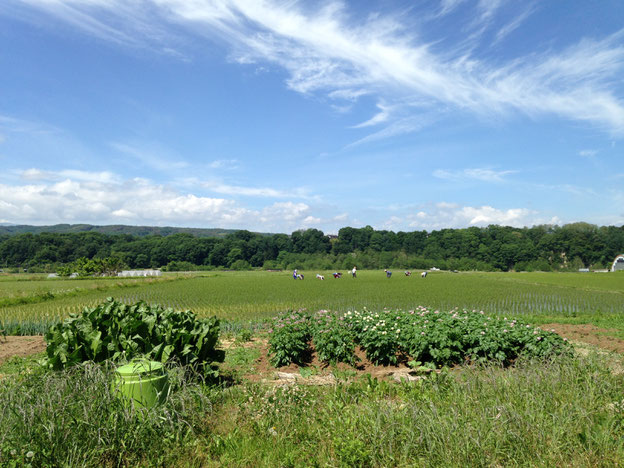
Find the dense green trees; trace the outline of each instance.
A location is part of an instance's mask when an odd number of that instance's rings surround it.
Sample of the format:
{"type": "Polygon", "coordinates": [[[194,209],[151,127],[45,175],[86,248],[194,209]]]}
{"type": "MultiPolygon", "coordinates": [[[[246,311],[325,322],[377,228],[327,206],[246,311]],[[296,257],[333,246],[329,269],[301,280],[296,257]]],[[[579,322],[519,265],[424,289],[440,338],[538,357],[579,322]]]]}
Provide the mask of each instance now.
{"type": "Polygon", "coordinates": [[[429,268],[433,266],[455,270],[575,270],[581,267],[606,268],[617,254],[624,252],[624,227],[600,227],[585,223],[575,223],[562,226],[539,226],[521,228],[493,225],[484,228],[444,229],[433,231],[394,232],[385,230],[376,231],[370,226],[360,228],[344,227],[331,239],[318,229],[296,231],[289,235],[283,234],[265,235],[242,230],[218,238],[196,237],[189,233],[178,233],[166,236],[157,235],[137,236],[125,234],[110,235],[96,232],[0,235],[0,268],[23,268],[53,270],[81,259],[104,259],[113,257],[131,268],[161,268],[176,269],[189,267],[246,269],[253,268],[349,269],[354,265],[364,268],[429,268]]]}

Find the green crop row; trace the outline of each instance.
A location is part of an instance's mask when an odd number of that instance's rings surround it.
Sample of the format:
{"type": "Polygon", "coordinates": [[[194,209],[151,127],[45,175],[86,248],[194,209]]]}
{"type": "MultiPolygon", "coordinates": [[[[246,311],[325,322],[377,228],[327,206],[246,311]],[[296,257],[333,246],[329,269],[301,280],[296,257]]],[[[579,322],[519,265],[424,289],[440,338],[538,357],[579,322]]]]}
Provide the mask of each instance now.
{"type": "Polygon", "coordinates": [[[505,317],[490,317],[482,311],[472,311],[455,309],[445,312],[419,307],[411,311],[387,310],[374,312],[366,310],[335,314],[325,310],[312,314],[299,311],[282,314],[276,318],[271,329],[269,342],[272,362],[276,367],[287,365],[292,362],[301,363],[310,355],[309,342],[313,344],[320,360],[330,363],[345,362],[352,364],[356,363],[355,345],[359,345],[366,353],[366,357],[375,364],[396,365],[401,359],[414,365],[445,366],[477,361],[496,361],[506,365],[521,356],[543,358],[564,354],[571,354],[571,348],[566,340],[553,332],[534,327],[519,320],[505,317]]]}

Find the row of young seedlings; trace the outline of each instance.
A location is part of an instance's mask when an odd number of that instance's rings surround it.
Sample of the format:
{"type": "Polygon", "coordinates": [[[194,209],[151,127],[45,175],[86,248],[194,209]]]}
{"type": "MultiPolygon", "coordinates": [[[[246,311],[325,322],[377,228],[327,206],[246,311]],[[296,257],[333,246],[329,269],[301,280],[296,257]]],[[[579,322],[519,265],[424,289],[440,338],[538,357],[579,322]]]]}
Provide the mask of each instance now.
{"type": "Polygon", "coordinates": [[[358,345],[365,353],[368,360],[377,365],[395,365],[401,361],[433,367],[447,366],[469,362],[497,361],[506,365],[521,356],[546,358],[551,356],[571,353],[571,347],[566,339],[551,331],[535,327],[520,320],[489,316],[482,311],[453,309],[449,311],[432,310],[423,306],[407,311],[386,309],[375,312],[366,310],[336,313],[326,310],[310,313],[305,310],[291,311],[281,314],[275,318],[270,331],[269,343],[272,365],[279,367],[292,363],[304,364],[310,359],[313,349],[321,361],[333,364],[343,362],[354,365],[359,361],[355,351],[358,345]]]}

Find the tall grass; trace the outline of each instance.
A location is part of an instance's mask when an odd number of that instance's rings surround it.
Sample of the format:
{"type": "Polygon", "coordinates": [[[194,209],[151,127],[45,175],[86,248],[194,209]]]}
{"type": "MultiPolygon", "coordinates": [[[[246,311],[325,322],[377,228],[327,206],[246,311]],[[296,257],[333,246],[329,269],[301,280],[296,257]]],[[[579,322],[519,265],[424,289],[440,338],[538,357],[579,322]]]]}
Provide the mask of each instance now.
{"type": "Polygon", "coordinates": [[[85,466],[130,466],[163,464],[170,455],[170,450],[193,439],[202,432],[204,418],[210,417],[212,406],[208,395],[199,384],[187,381],[179,368],[172,368],[169,373],[174,390],[166,404],[150,410],[138,411],[126,404],[116,394],[112,368],[87,363],[62,372],[45,372],[38,370],[0,379],[0,466],[85,466]]]}
{"type": "Polygon", "coordinates": [[[230,394],[213,419],[212,440],[207,446],[196,448],[193,457],[220,466],[440,466],[448,467],[483,466],[621,466],[624,462],[624,406],[622,390],[623,376],[610,373],[605,360],[593,355],[589,358],[559,360],[546,363],[522,362],[510,370],[495,367],[471,368],[435,375],[427,380],[399,385],[369,378],[358,383],[316,388],[296,386],[270,388],[260,385],[249,385],[230,394]]]}
{"type": "Polygon", "coordinates": [[[546,361],[519,361],[512,367],[462,367],[433,374],[420,381],[399,384],[364,376],[351,383],[341,379],[335,384],[322,387],[252,383],[216,390],[185,379],[180,367],[169,370],[174,390],[167,404],[139,414],[115,397],[111,367],[86,364],[61,372],[26,371],[0,379],[0,466],[185,466],[260,467],[337,466],[386,467],[441,466],[447,467],[484,466],[573,466],[577,467],[620,466],[624,465],[624,374],[610,355],[596,354],[546,361]]]}

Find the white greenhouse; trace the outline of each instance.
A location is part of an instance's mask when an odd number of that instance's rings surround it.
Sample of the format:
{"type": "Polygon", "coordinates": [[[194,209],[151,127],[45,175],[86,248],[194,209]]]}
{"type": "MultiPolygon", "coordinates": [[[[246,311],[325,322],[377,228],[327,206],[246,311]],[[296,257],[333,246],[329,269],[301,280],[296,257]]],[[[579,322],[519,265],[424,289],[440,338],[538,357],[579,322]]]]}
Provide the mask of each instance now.
{"type": "Polygon", "coordinates": [[[624,270],[624,254],[621,254],[616,257],[613,262],[611,269],[612,272],[623,270],[624,270]]]}
{"type": "Polygon", "coordinates": [[[162,276],[162,272],[159,270],[155,270],[149,269],[147,270],[126,270],[119,272],[117,276],[122,277],[139,277],[158,276],[162,276]]]}

